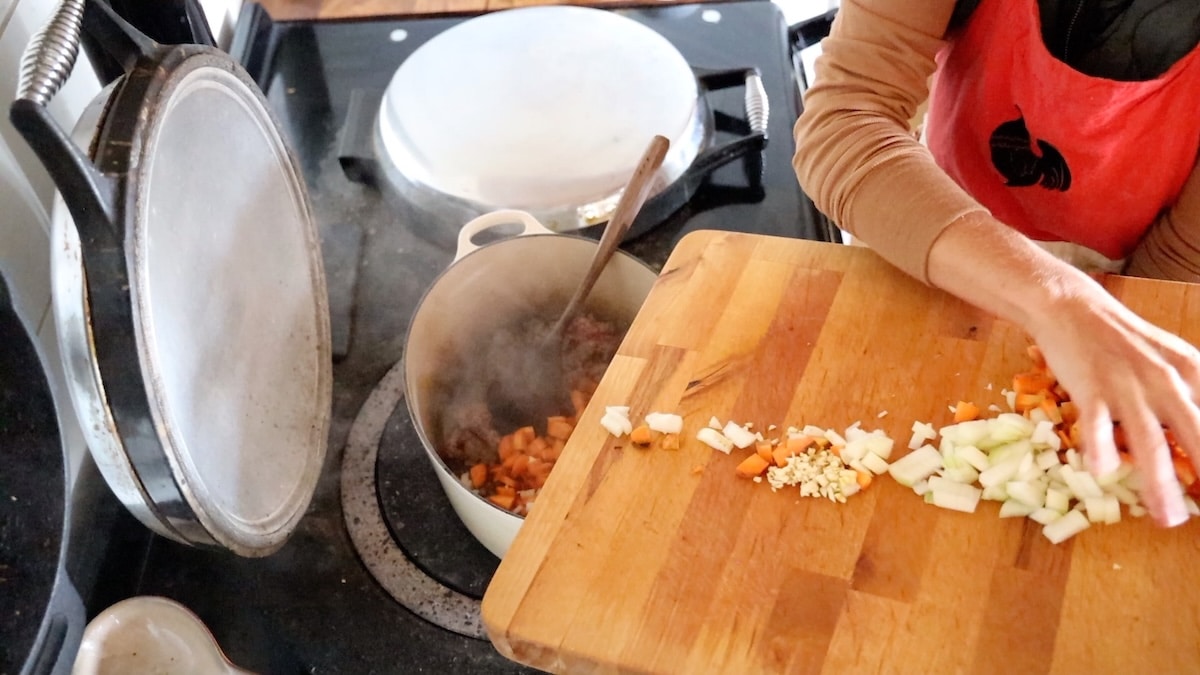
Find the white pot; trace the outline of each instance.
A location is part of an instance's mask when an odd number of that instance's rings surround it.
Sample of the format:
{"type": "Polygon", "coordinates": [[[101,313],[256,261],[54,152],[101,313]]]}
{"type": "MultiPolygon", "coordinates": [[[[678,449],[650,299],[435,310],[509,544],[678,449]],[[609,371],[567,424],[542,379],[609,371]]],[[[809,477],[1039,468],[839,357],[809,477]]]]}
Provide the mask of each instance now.
{"type": "MultiPolygon", "coordinates": [[[[418,306],[409,329],[405,349],[405,393],[410,415],[450,503],[470,532],[493,553],[502,559],[524,518],[496,506],[466,487],[440,455],[435,390],[451,372],[446,364],[467,363],[478,356],[478,345],[501,329],[510,328],[515,317],[528,316],[535,307],[551,318],[578,286],[599,244],[583,237],[552,233],[527,212],[507,210],[489,213],[472,220],[460,230],[456,259],[433,283],[418,306]],[[519,225],[520,235],[478,247],[472,241],[485,230],[519,225]]],[[[606,316],[631,323],[648,294],[657,276],[646,264],[620,250],[608,264],[589,297],[585,307],[606,316]]]]}

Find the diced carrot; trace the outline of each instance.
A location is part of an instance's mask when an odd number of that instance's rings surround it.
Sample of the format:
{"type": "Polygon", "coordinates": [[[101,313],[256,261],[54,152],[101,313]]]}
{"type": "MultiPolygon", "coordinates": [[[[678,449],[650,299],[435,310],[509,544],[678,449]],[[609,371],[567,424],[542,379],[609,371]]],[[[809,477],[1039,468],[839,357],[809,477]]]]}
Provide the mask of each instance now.
{"type": "Polygon", "coordinates": [[[1027,412],[1032,409],[1038,407],[1044,399],[1044,394],[1039,393],[1018,393],[1015,399],[1014,409],[1018,412],[1023,413],[1027,412]]]}
{"type": "Polygon", "coordinates": [[[665,450],[678,450],[680,446],[678,434],[669,434],[664,434],[660,441],[660,447],[665,450]]]}
{"type": "Polygon", "coordinates": [[[1114,426],[1113,431],[1113,436],[1114,446],[1119,450],[1124,451],[1128,448],[1123,428],[1119,424],[1114,426]]]}
{"type": "MultiPolygon", "coordinates": [[[[528,427],[523,427],[511,433],[513,449],[517,451],[523,451],[527,448],[529,443],[536,434],[528,435],[523,431],[528,427]]],[[[532,430],[532,426],[527,428],[532,430]]]]}
{"type": "Polygon", "coordinates": [[[1063,423],[1070,425],[1077,421],[1078,417],[1078,412],[1076,404],[1073,401],[1065,400],[1060,403],[1058,407],[1063,423]]]}
{"type": "Polygon", "coordinates": [[[511,469],[511,472],[514,477],[519,477],[528,473],[529,462],[531,458],[530,455],[523,454],[515,456],[511,469]]]}
{"type": "Polygon", "coordinates": [[[838,457],[841,458],[841,453],[844,449],[843,446],[832,445],[828,448],[829,452],[838,457]]]}
{"type": "Polygon", "coordinates": [[[568,439],[573,430],[573,425],[567,422],[567,418],[560,416],[555,416],[547,418],[547,436],[558,439],[564,440],[568,439]]]}
{"type": "Polygon", "coordinates": [[[1052,423],[1056,425],[1061,423],[1063,419],[1059,406],[1055,399],[1048,397],[1041,400],[1040,407],[1052,423]]]}
{"type": "Polygon", "coordinates": [[[786,448],[794,454],[802,452],[815,443],[817,440],[809,436],[789,436],[786,443],[786,448]]]}
{"type": "Polygon", "coordinates": [[[750,478],[761,475],[768,467],[769,462],[756,453],[745,458],[736,468],[737,475],[746,478],[750,478]]]}
{"type": "Polygon", "coordinates": [[[861,489],[865,489],[869,487],[873,479],[872,475],[869,471],[856,470],[856,482],[861,489]]]}
{"type": "Polygon", "coordinates": [[[769,464],[773,464],[774,460],[773,449],[771,443],[766,441],[763,441],[756,444],[756,453],[761,457],[769,464]]]}
{"type": "Polygon", "coordinates": [[[532,487],[539,488],[543,486],[553,467],[552,463],[544,462],[539,462],[535,463],[531,462],[529,466],[529,474],[531,478],[532,487]]]}
{"type": "Polygon", "coordinates": [[[643,424],[633,429],[630,435],[630,440],[637,445],[646,446],[650,445],[652,441],[651,431],[647,425],[643,424]]]}
{"type": "Polygon", "coordinates": [[[1055,381],[1042,372],[1030,371],[1031,372],[1020,373],[1014,376],[1013,383],[1013,390],[1018,394],[1018,398],[1024,394],[1037,394],[1049,389],[1055,385],[1055,381]]]}
{"type": "Polygon", "coordinates": [[[1165,439],[1169,447],[1176,456],[1186,457],[1186,454],[1179,445],[1171,429],[1164,427],[1163,431],[1164,433],[1165,439]]]}
{"type": "Polygon", "coordinates": [[[959,401],[955,408],[955,412],[952,420],[957,423],[974,420],[978,418],[980,413],[979,407],[972,402],[963,401],[959,401]]]}
{"type": "Polygon", "coordinates": [[[1178,480],[1186,487],[1190,487],[1197,482],[1197,473],[1190,460],[1185,457],[1175,456],[1172,459],[1178,480]]]}
{"type": "Polygon", "coordinates": [[[565,445],[564,441],[560,439],[554,439],[551,443],[549,449],[544,454],[543,459],[550,461],[557,460],[560,456],[565,445]]]}
{"type": "Polygon", "coordinates": [[[1074,447],[1074,444],[1071,438],[1067,433],[1060,429],[1056,429],[1056,433],[1060,440],[1062,449],[1069,449],[1074,447]]]}
{"type": "Polygon", "coordinates": [[[581,417],[590,399],[589,395],[582,391],[576,389],[570,392],[570,397],[576,418],[581,417]]]}
{"type": "Polygon", "coordinates": [[[487,465],[481,462],[470,467],[469,475],[473,488],[481,488],[487,481],[488,471],[487,465]]]}
{"type": "Polygon", "coordinates": [[[772,460],[775,465],[781,467],[786,465],[788,460],[796,454],[794,452],[785,446],[777,446],[773,452],[772,460]]]}
{"type": "Polygon", "coordinates": [[[507,485],[503,485],[497,486],[496,491],[497,494],[511,496],[515,497],[516,493],[515,487],[505,484],[507,485]]]}
{"type": "Polygon", "coordinates": [[[502,437],[499,443],[498,450],[499,459],[504,460],[511,456],[514,452],[514,440],[513,433],[502,437]]]}
{"type": "Polygon", "coordinates": [[[504,509],[508,510],[512,509],[516,498],[515,495],[510,495],[494,494],[488,497],[489,501],[504,509]]]}
{"type": "Polygon", "coordinates": [[[530,441],[524,453],[532,456],[536,456],[540,458],[544,457],[550,446],[546,438],[544,437],[536,437],[530,441]]]}

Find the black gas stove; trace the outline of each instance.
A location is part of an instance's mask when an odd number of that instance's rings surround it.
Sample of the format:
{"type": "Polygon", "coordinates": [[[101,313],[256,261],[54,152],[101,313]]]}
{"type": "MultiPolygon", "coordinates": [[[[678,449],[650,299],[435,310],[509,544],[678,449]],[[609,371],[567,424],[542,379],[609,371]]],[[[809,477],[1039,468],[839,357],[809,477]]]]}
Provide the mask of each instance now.
{"type": "MultiPolygon", "coordinates": [[[[335,353],[333,421],[328,459],[312,507],[289,544],[265,559],[242,559],[227,553],[192,549],[144,533],[132,518],[121,518],[114,536],[128,543],[108,565],[135,573],[133,585],[105,589],[102,602],[133,594],[162,594],[184,603],[207,622],[232,661],[257,672],[356,673],[504,673],[525,671],[497,654],[483,637],[475,611],[498,561],[469,535],[444,496],[399,395],[397,372],[409,319],[425,290],[452,259],[453,251],[427,232],[432,228],[457,228],[463,223],[430,223],[431,215],[387,197],[363,166],[362,120],[370,120],[395,69],[424,42],[470,17],[275,22],[255,3],[244,7],[230,51],[260,84],[301,162],[321,234],[328,281],[335,353]]],[[[681,207],[622,247],[658,270],[682,236],[697,229],[721,229],[824,240],[836,238],[800,190],[791,167],[793,125],[801,105],[792,49],[795,40],[776,5],[763,1],[620,9],[615,11],[667,37],[694,69],[758,69],[771,107],[766,147],[716,168],[681,207]]],[[[707,94],[721,133],[736,135],[745,114],[743,92],[732,87],[707,94]]]]}

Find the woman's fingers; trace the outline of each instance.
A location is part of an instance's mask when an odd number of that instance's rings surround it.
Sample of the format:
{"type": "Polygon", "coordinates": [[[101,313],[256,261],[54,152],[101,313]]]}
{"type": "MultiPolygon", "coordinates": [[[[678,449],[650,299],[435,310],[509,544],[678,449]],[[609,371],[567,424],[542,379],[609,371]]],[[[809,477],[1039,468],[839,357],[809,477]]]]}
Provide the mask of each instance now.
{"type": "Polygon", "coordinates": [[[1082,436],[1085,462],[1089,470],[1097,477],[1108,475],[1119,468],[1120,460],[1113,436],[1113,421],[1106,406],[1098,401],[1083,403],[1076,401],[1076,405],[1079,412],[1079,423],[1082,436]]]}
{"type": "Polygon", "coordinates": [[[1140,395],[1130,392],[1132,398],[1124,408],[1121,422],[1126,443],[1141,476],[1141,498],[1154,520],[1160,525],[1169,527],[1181,524],[1189,518],[1175,471],[1171,455],[1161,424],[1140,395]]]}

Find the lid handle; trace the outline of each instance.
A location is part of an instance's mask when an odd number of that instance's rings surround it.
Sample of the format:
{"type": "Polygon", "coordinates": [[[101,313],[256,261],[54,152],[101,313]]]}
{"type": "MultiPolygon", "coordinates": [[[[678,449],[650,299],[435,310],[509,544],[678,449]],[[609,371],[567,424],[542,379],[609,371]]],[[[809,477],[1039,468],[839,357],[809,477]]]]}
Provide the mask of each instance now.
{"type": "Polygon", "coordinates": [[[78,58],[82,31],[104,38],[107,44],[106,50],[129,70],[140,55],[149,54],[157,45],[131,27],[106,4],[98,0],[62,0],[49,21],[31,39],[22,57],[17,95],[9,110],[10,121],[37,155],[62,194],[67,195],[66,201],[77,228],[110,243],[118,242],[113,215],[117,180],[102,173],[49,112],[47,106],[69,77],[78,58]]]}
{"type": "Polygon", "coordinates": [[[45,107],[61,88],[72,71],[79,53],[84,0],[62,0],[51,19],[32,37],[21,59],[19,84],[17,95],[18,99],[31,101],[45,107]]]}

